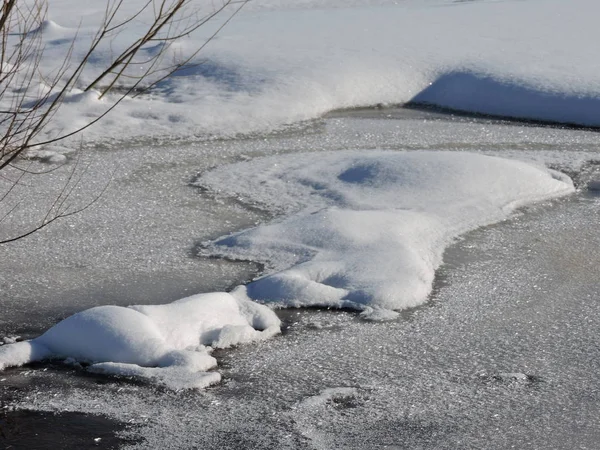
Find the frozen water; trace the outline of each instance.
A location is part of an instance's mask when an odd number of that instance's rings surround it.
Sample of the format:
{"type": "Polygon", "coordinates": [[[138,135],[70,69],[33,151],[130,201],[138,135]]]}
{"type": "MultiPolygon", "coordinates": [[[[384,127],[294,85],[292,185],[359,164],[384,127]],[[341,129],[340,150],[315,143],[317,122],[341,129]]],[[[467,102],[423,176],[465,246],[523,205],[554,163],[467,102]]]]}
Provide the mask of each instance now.
{"type": "MultiPolygon", "coordinates": [[[[178,367],[170,370],[178,381],[170,386],[203,386],[216,380],[201,374],[199,381],[192,375],[214,367],[216,362],[202,345],[221,348],[271,337],[279,331],[279,321],[271,310],[251,301],[262,300],[285,306],[319,306],[360,309],[370,319],[391,319],[393,315],[379,310],[398,310],[422,304],[431,292],[435,271],[440,265],[445,247],[461,233],[503,219],[518,206],[574,192],[571,180],[562,174],[517,161],[460,152],[339,152],[314,154],[307,163],[306,153],[266,158],[219,168],[200,178],[197,184],[208,183],[213,189],[235,196],[239,185],[253,201],[295,212],[290,218],[216,241],[213,251],[229,257],[268,262],[278,272],[269,274],[230,294],[222,293],[202,294],[164,305],[100,306],[76,314],[62,321],[29,343],[18,343],[0,348],[0,368],[59,357],[104,364],[91,369],[153,378],[157,370],[132,367],[178,367]],[[237,184],[231,186],[232,175],[237,184]]],[[[162,372],[161,380],[167,382],[166,372],[162,372]]]]}
{"type": "MultiPolygon", "coordinates": [[[[564,448],[570,441],[593,447],[598,438],[594,425],[595,359],[592,335],[598,318],[594,306],[596,260],[580,253],[580,247],[597,247],[595,196],[584,203],[576,197],[522,213],[515,220],[475,232],[450,253],[439,271],[432,304],[383,324],[359,321],[351,314],[328,311],[285,311],[284,336],[252,345],[211,353],[219,362],[222,382],[215,388],[193,396],[108,380],[96,385],[72,370],[46,365],[44,370],[14,369],[3,372],[1,389],[22,391],[21,407],[53,411],[73,410],[104,414],[139,426],[128,435],[146,439],[139,447],[181,448],[201,446],[217,448],[329,448],[343,444],[352,449],[382,446],[501,448],[527,441],[532,448],[564,448]],[[316,411],[298,406],[330,389],[355,389],[355,394],[322,401],[316,411]],[[518,382],[495,380],[502,373],[524,373],[532,381],[518,382]],[[566,416],[579,422],[572,429],[566,416]]],[[[30,239],[4,247],[2,303],[4,329],[33,330],[35,335],[64,315],[91,306],[89,302],[148,303],[145,298],[161,304],[197,284],[200,290],[226,289],[219,276],[229,277],[229,287],[253,276],[228,265],[210,269],[217,262],[187,257],[194,244],[191,233],[203,241],[271,219],[242,193],[240,199],[195,190],[187,184],[200,169],[278,152],[292,153],[300,148],[318,152],[347,148],[363,149],[371,145],[407,150],[418,147],[449,149],[466,148],[548,164],[570,171],[577,183],[595,169],[589,162],[596,159],[596,133],[501,124],[407,111],[356,112],[324,121],[322,125],[305,133],[171,148],[140,147],[122,151],[116,184],[97,207],[30,239]],[[62,306],[62,286],[84,294],[92,286],[113,286],[96,290],[91,298],[81,295],[62,306]],[[122,223],[130,223],[135,233],[150,236],[141,240],[122,238],[122,223]],[[9,288],[9,275],[15,272],[23,289],[9,288]],[[126,277],[136,277],[137,283],[119,287],[126,277]]],[[[126,375],[131,366],[110,366],[106,369],[126,375]]]]}
{"type": "MultiPolygon", "coordinates": [[[[465,119],[407,110],[386,110],[374,112],[366,110],[325,120],[312,128],[262,138],[160,146],[135,145],[93,149],[84,152],[84,160],[93,163],[75,197],[81,201],[92,198],[111,180],[109,187],[95,207],[31,236],[27,240],[4,246],[0,265],[3,276],[0,280],[0,329],[3,335],[16,334],[28,338],[35,337],[70,314],[98,305],[162,304],[199,292],[226,290],[257,275],[257,267],[251,264],[191,257],[198,243],[265,222],[272,216],[257,207],[247,208],[245,198],[221,198],[216,201],[214,195],[189,187],[198,172],[226,163],[277,153],[292,153],[300,149],[315,152],[349,149],[379,148],[409,150],[422,148],[478,151],[552,165],[574,174],[596,157],[597,135],[592,132],[504,125],[485,121],[469,122],[465,119]]],[[[28,179],[14,191],[16,199],[32,205],[31,212],[44,211],[76,162],[71,155],[67,165],[48,174],[28,179]]],[[[13,234],[35,223],[30,216],[17,214],[2,223],[4,235],[13,234]]],[[[45,170],[48,166],[32,165],[31,170],[45,170]]]]}
{"type": "Polygon", "coordinates": [[[402,320],[383,323],[356,321],[350,314],[327,311],[294,312],[286,335],[242,350],[222,351],[224,383],[200,395],[175,394],[109,382],[101,387],[83,386],[73,377],[66,378],[60,373],[38,372],[29,376],[34,386],[20,406],[50,410],[74,409],[93,413],[101,410],[113,417],[139,425],[146,440],[136,447],[186,448],[194,445],[216,448],[345,448],[365,449],[381,447],[420,448],[508,448],[525,444],[530,448],[593,448],[599,437],[597,425],[597,391],[598,351],[595,334],[600,322],[596,299],[599,288],[595,275],[599,262],[596,252],[582,254],[580,247],[595,248],[599,244],[594,225],[599,220],[597,200],[578,197],[556,203],[553,208],[541,207],[501,224],[476,231],[450,250],[449,265],[442,269],[444,282],[436,292],[432,303],[402,320]],[[509,374],[524,374],[528,380],[501,379],[509,374]],[[52,388],[35,386],[53,381],[60,384],[52,388]]]}

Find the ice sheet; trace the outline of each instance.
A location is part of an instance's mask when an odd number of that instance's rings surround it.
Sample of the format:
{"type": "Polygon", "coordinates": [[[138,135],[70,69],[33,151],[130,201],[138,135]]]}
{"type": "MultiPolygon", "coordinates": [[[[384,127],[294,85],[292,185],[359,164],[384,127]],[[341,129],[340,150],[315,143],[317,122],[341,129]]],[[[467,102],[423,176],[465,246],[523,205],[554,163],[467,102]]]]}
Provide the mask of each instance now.
{"type": "Polygon", "coordinates": [[[208,249],[214,254],[267,262],[270,274],[228,293],[199,294],[166,305],[100,306],[76,314],[60,322],[38,338],[0,347],[0,367],[4,368],[48,358],[69,358],[92,363],[90,370],[151,378],[175,387],[202,387],[218,380],[217,376],[206,376],[205,371],[217,365],[206,346],[221,348],[266,339],[279,332],[279,319],[271,310],[252,301],[257,300],[281,306],[312,306],[345,307],[361,310],[366,317],[379,320],[393,318],[392,312],[421,304],[427,299],[445,247],[461,234],[478,227],[504,219],[516,208],[529,203],[568,194],[574,190],[571,180],[561,173],[519,161],[462,152],[340,151],[268,157],[220,167],[201,176],[196,184],[233,196],[246,195],[245,202],[255,202],[286,215],[281,220],[217,240],[208,249]]]}
{"type": "Polygon", "coordinates": [[[290,327],[283,337],[220,354],[228,368],[222,372],[228,381],[198,396],[124,383],[86,383],[53,369],[26,372],[19,377],[32,384],[18,404],[20,408],[54,412],[71,411],[104,414],[132,425],[125,436],[141,442],[123,445],[127,449],[236,448],[328,449],[419,448],[521,448],[526,441],[535,449],[595,448],[599,440],[598,417],[600,354],[597,337],[600,320],[598,305],[600,252],[580,249],[596,249],[600,243],[597,225],[600,220],[599,197],[574,196],[549,207],[541,205],[503,224],[475,231],[453,249],[433,302],[401,320],[383,323],[365,323],[348,314],[329,311],[290,311],[290,327]]]}

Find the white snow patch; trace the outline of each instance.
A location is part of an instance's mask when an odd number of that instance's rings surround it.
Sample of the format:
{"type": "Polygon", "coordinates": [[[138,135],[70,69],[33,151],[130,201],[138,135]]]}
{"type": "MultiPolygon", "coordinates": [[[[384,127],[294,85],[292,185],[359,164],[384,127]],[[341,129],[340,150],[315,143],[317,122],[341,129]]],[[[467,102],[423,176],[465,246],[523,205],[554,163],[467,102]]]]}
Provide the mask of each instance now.
{"type": "Polygon", "coordinates": [[[412,103],[438,106],[455,110],[507,117],[573,124],[595,126],[600,125],[595,113],[600,107],[600,96],[596,93],[592,95],[584,93],[553,90],[525,79],[503,78],[492,75],[470,71],[454,71],[442,75],[412,99],[412,103]]]}
{"type": "Polygon", "coordinates": [[[270,273],[237,290],[235,296],[288,307],[319,306],[358,309],[372,319],[390,319],[393,315],[389,311],[413,307],[424,302],[430,293],[436,270],[441,263],[444,250],[457,236],[475,228],[505,219],[514,209],[529,203],[565,195],[574,191],[572,181],[564,174],[518,161],[467,153],[445,152],[340,151],[336,152],[276,156],[220,167],[201,176],[197,183],[225,194],[263,205],[288,215],[281,220],[222,238],[207,245],[207,252],[228,257],[266,262],[270,273]]]}
{"type": "MultiPolygon", "coordinates": [[[[89,137],[100,140],[176,136],[235,136],[241,133],[266,132],[316,118],[334,109],[416,101],[468,111],[599,126],[597,107],[600,95],[595,45],[600,35],[595,19],[600,7],[594,0],[505,2],[488,2],[416,1],[325,0],[294,3],[268,0],[252,2],[186,67],[160,83],[150,94],[129,99],[102,121],[100,126],[85,130],[89,137]]],[[[74,64],[84,56],[103,17],[103,8],[73,0],[60,0],[49,4],[49,18],[59,18],[60,26],[48,19],[36,34],[44,49],[39,67],[40,81],[50,79],[69,54],[74,64]]],[[[140,36],[152,15],[152,7],[97,47],[82,74],[79,89],[96,78],[111,63],[112,59],[140,36]]],[[[159,70],[194,53],[228,15],[224,14],[177,42],[170,44],[158,41],[142,49],[132,62],[130,69],[143,67],[149,56],[166,51],[153,82],[165,73],[159,70]]],[[[107,95],[103,103],[70,94],[40,140],[83,126],[103,113],[118,98],[107,95]]],[[[141,8],[145,2],[133,0],[124,5],[123,18],[141,8]]],[[[8,108],[20,95],[15,93],[0,100],[0,107],[8,108]]],[[[125,90],[137,78],[121,79],[125,90]]],[[[194,6],[211,9],[212,3],[194,6]]],[[[9,45],[19,39],[15,33],[9,45]]]]}
{"type": "Polygon", "coordinates": [[[57,37],[55,35],[75,30],[69,30],[66,28],[61,26],[57,23],[51,20],[47,19],[40,23],[40,25],[29,32],[31,34],[46,33],[52,35],[52,37],[57,37]]]}
{"type": "Polygon", "coordinates": [[[217,362],[210,354],[211,348],[221,348],[265,339],[279,332],[279,319],[269,308],[259,305],[248,305],[246,300],[239,300],[226,293],[197,294],[166,305],[138,305],[129,307],[109,306],[100,306],[75,314],[60,322],[41,336],[30,341],[0,346],[0,369],[49,358],[62,358],[92,363],[90,369],[94,371],[153,379],[175,389],[204,387],[220,380],[219,374],[205,372],[217,366],[217,362]]]}
{"type": "Polygon", "coordinates": [[[67,160],[67,156],[64,154],[56,151],[50,150],[32,150],[32,151],[27,152],[26,158],[32,159],[51,164],[64,164],[67,160]]]}
{"type": "Polygon", "coordinates": [[[6,336],[1,339],[0,340],[0,345],[11,344],[17,343],[20,338],[20,336],[6,336]]]}

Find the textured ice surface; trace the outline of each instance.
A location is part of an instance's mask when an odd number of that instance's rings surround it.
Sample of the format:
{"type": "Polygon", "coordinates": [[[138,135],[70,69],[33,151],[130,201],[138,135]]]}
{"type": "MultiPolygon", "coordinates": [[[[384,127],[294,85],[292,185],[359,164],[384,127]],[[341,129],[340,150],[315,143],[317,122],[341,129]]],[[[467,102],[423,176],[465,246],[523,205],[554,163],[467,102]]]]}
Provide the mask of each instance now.
{"type": "Polygon", "coordinates": [[[111,306],[100,306],[78,313],[63,320],[39,337],[27,342],[18,342],[0,347],[0,369],[46,359],[66,358],[91,363],[91,371],[154,379],[174,389],[204,387],[220,380],[220,375],[204,373],[218,364],[204,345],[214,348],[223,348],[268,338],[279,332],[279,318],[270,310],[263,306],[238,300],[226,293],[197,294],[166,305],[138,305],[129,307],[111,306]]]}
{"type": "MultiPolygon", "coordinates": [[[[5,398],[19,395],[21,407],[53,411],[79,411],[110,416],[135,425],[126,435],[146,439],[137,448],[319,448],[392,446],[419,448],[507,448],[530,443],[529,448],[571,448],[575,443],[594,449],[597,436],[597,350],[595,332],[600,323],[596,306],[597,288],[598,204],[593,197],[588,202],[561,201],[519,214],[514,220],[474,232],[439,270],[431,304],[385,324],[358,322],[352,314],[300,310],[284,311],[286,333],[279,338],[211,354],[220,362],[223,383],[197,396],[107,379],[76,376],[78,369],[45,365],[44,370],[11,369],[2,373],[0,391],[5,398]],[[298,406],[328,389],[356,389],[356,395],[323,402],[314,413],[298,406]],[[530,382],[497,381],[500,373],[535,375],[530,382]],[[476,257],[476,264],[459,264],[476,257]]],[[[577,182],[595,167],[588,162],[598,159],[596,133],[505,124],[404,110],[363,111],[330,118],[302,133],[170,147],[128,147],[100,152],[106,163],[114,159],[119,165],[112,184],[96,207],[22,241],[3,247],[0,276],[1,327],[4,335],[36,336],[69,314],[99,304],[165,303],[195,292],[221,290],[248,279],[252,273],[230,263],[188,257],[198,239],[203,241],[268,220],[270,215],[247,206],[247,198],[232,199],[193,189],[188,184],[201,169],[267,154],[365,148],[470,150],[544,163],[567,170],[577,182]]],[[[88,181],[102,184],[104,172],[96,170],[88,181]]]]}
{"type": "Polygon", "coordinates": [[[288,210],[292,217],[217,241],[213,251],[230,257],[269,262],[277,271],[229,294],[225,293],[200,294],[165,305],[101,306],[78,313],[62,321],[31,342],[0,347],[0,368],[9,367],[49,358],[71,358],[92,363],[93,371],[157,378],[173,388],[205,386],[219,379],[203,373],[217,364],[203,345],[219,348],[265,339],[279,332],[279,321],[271,310],[251,301],[260,300],[287,306],[319,306],[348,307],[362,310],[368,318],[391,319],[392,315],[380,311],[405,309],[423,303],[431,291],[434,277],[446,246],[461,233],[505,218],[515,208],[528,203],[567,194],[573,191],[571,180],[562,174],[517,161],[460,152],[341,152],[314,154],[307,163],[307,154],[266,158],[216,169],[197,181],[236,196],[236,187],[242,186],[246,195],[265,205],[288,210]],[[162,372],[154,367],[169,368],[162,372]],[[231,186],[232,175],[237,183],[231,186]]]}
{"type": "Polygon", "coordinates": [[[360,309],[368,316],[375,310],[400,310],[423,303],[431,291],[435,272],[441,263],[444,250],[457,236],[472,229],[504,219],[516,208],[534,202],[568,194],[574,190],[571,180],[563,174],[517,161],[460,152],[425,152],[342,151],[332,153],[298,154],[267,158],[221,167],[202,176],[196,183],[227,195],[243,196],[251,203],[256,203],[288,213],[282,220],[220,239],[209,246],[208,252],[233,258],[267,262],[271,273],[247,285],[244,290],[249,298],[286,306],[319,306],[360,309]]]}
{"type": "MultiPolygon", "coordinates": [[[[3,335],[15,333],[26,338],[35,337],[68,315],[97,305],[110,304],[127,305],[169,302],[199,292],[226,290],[257,275],[255,266],[221,260],[190,257],[198,243],[253,226],[271,217],[259,208],[246,208],[246,198],[215,198],[213,194],[189,187],[197,173],[222,164],[277,153],[291,153],[299,150],[317,152],[345,149],[381,148],[406,150],[421,149],[470,150],[529,160],[565,169],[570,173],[579,170],[596,157],[597,135],[592,132],[504,125],[483,120],[469,122],[463,118],[406,110],[362,110],[322,121],[314,126],[295,132],[261,138],[159,146],[135,145],[91,149],[84,152],[84,165],[91,159],[92,165],[72,200],[76,206],[95,196],[110,179],[110,185],[98,203],[83,214],[58,222],[25,240],[4,246],[0,266],[0,329],[3,335]]],[[[38,213],[50,206],[77,160],[70,158],[67,165],[46,175],[26,176],[9,199],[32,208],[19,208],[1,225],[4,236],[16,233],[37,223],[38,213]]],[[[49,166],[35,163],[31,170],[46,170],[49,166]]]]}
{"type": "MultiPolygon", "coordinates": [[[[515,221],[515,233],[504,236],[504,223],[475,233],[483,239],[489,232],[497,246],[485,242],[479,254],[486,266],[469,266],[452,278],[456,265],[442,265],[433,305],[405,315],[411,322],[365,324],[346,313],[287,311],[283,337],[212,354],[219,362],[223,383],[198,395],[180,394],[101,377],[77,376],[78,368],[45,364],[43,371],[29,367],[6,370],[0,378],[0,396],[24,399],[20,405],[50,411],[86,411],[91,414],[107,414],[135,425],[127,434],[147,439],[138,448],[187,448],[204,445],[209,448],[307,448],[306,436],[301,433],[310,427],[351,448],[372,448],[374,444],[432,448],[455,442],[451,447],[478,448],[521,446],[525,435],[532,448],[570,448],[575,441],[594,449],[596,372],[593,342],[597,319],[594,305],[596,272],[597,203],[585,203],[572,210],[560,202],[542,206],[550,212],[543,222],[529,210],[515,221]],[[353,400],[327,402],[315,416],[299,413],[296,405],[328,388],[358,388],[353,400]],[[500,373],[544,374],[531,368],[541,363],[546,358],[544,368],[562,381],[555,387],[546,383],[496,383],[494,376],[500,373]],[[539,294],[527,317],[517,323],[523,300],[511,318],[503,320],[506,311],[497,309],[539,294]],[[546,328],[541,338],[527,343],[517,337],[526,331],[546,328]],[[555,284],[539,290],[551,270],[561,273],[555,284]],[[442,280],[457,288],[438,294],[442,280]],[[433,341],[440,351],[423,353],[433,341]],[[539,260],[556,266],[535,269],[539,260]],[[457,414],[447,414],[449,404],[457,414]]],[[[95,305],[164,303],[198,292],[222,290],[248,280],[255,273],[244,264],[190,257],[197,243],[270,220],[270,214],[247,205],[246,198],[221,197],[189,186],[199,170],[268,154],[368,148],[468,150],[528,160],[565,169],[578,183],[598,158],[596,132],[514,125],[406,110],[364,110],[338,115],[298,132],[252,139],[160,146],[129,146],[101,150],[83,189],[102,187],[116,165],[111,186],[95,207],[19,242],[4,246],[0,266],[0,327],[2,335],[36,336],[68,315],[95,305]]],[[[41,209],[61,170],[36,178],[36,195],[24,198],[41,209]]],[[[466,260],[481,246],[468,242],[466,260]]],[[[6,221],[2,225],[18,229],[26,224],[6,221]]]]}
{"type": "Polygon", "coordinates": [[[597,300],[600,289],[597,278],[598,252],[581,252],[582,247],[590,249],[600,245],[595,226],[600,219],[597,198],[576,198],[556,203],[553,208],[540,207],[507,222],[476,231],[450,250],[449,265],[443,269],[433,302],[401,320],[383,323],[357,321],[347,313],[293,311],[288,319],[289,329],[282,338],[221,353],[225,383],[200,395],[167,392],[112,382],[97,387],[53,371],[31,373],[25,378],[32,386],[19,406],[54,411],[73,410],[105,414],[138,425],[129,432],[147,439],[133,448],[248,448],[321,449],[340,448],[367,449],[389,447],[434,449],[439,448],[506,448],[526,446],[533,449],[594,448],[599,439],[597,422],[599,350],[596,344],[600,317],[597,300]],[[514,374],[526,375],[528,380],[515,380],[514,374]]]}

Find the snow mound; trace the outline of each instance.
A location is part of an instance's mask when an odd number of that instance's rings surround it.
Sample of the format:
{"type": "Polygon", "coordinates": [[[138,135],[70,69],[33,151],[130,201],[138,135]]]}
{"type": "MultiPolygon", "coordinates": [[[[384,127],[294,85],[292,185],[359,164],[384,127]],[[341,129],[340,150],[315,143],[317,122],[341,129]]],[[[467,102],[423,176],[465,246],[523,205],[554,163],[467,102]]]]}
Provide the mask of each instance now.
{"type": "Polygon", "coordinates": [[[564,195],[574,191],[572,181],[563,174],[519,161],[459,152],[340,151],[336,152],[275,156],[218,168],[201,176],[196,183],[222,193],[263,205],[288,215],[281,220],[207,243],[206,252],[231,258],[264,261],[271,272],[235,292],[235,296],[290,307],[320,306],[358,309],[368,318],[383,320],[391,318],[390,311],[413,307],[424,302],[431,291],[436,269],[440,266],[444,250],[457,236],[475,228],[505,219],[514,209],[529,203],[564,195]]]}
{"type": "Polygon", "coordinates": [[[29,34],[48,33],[59,33],[64,32],[69,30],[52,20],[46,19],[41,22],[39,26],[30,31],[29,34]]]}
{"type": "Polygon", "coordinates": [[[441,76],[412,99],[410,103],[417,104],[431,105],[456,110],[505,117],[590,126],[600,126],[600,120],[595,112],[600,108],[600,95],[591,95],[563,92],[554,92],[546,86],[535,84],[531,82],[508,79],[466,71],[455,71],[441,76]]]}
{"type": "Polygon", "coordinates": [[[175,389],[203,387],[219,381],[220,374],[205,372],[217,366],[217,362],[210,354],[213,348],[221,348],[265,339],[279,332],[279,319],[269,308],[259,305],[248,305],[244,299],[239,300],[226,293],[198,294],[166,305],[140,305],[128,307],[110,306],[99,306],[73,315],[60,322],[41,336],[28,342],[20,342],[0,347],[0,369],[49,358],[68,358],[90,363],[92,371],[153,379],[175,389]]]}

